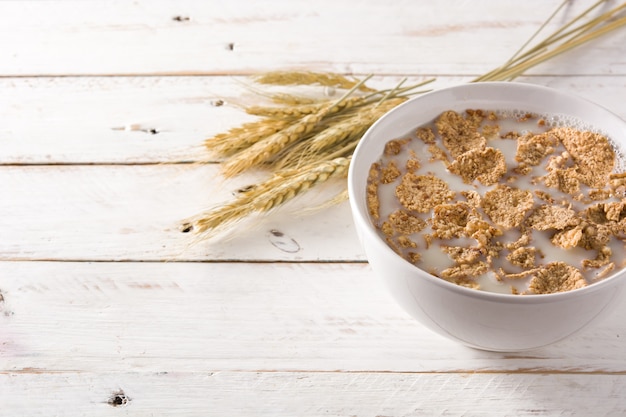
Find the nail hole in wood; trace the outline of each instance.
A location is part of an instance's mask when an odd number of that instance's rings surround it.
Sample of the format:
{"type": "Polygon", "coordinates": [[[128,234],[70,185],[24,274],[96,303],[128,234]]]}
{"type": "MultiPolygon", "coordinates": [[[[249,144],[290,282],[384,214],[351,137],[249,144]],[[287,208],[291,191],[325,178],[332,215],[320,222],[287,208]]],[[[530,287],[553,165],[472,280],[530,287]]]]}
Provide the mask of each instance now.
{"type": "Polygon", "coordinates": [[[231,42],[227,44],[226,49],[230,51],[233,51],[235,46],[236,45],[232,42],[231,42]]]}
{"type": "Polygon", "coordinates": [[[155,135],[153,134],[157,134],[160,132],[157,129],[153,128],[152,128],[148,130],[148,133],[155,135]]]}
{"type": "Polygon", "coordinates": [[[256,185],[252,184],[243,187],[236,190],[236,193],[245,193],[250,191],[256,188],[256,185]]]}
{"type": "Polygon", "coordinates": [[[114,392],[111,396],[107,402],[110,405],[114,407],[120,407],[125,406],[131,401],[129,397],[121,390],[120,391],[114,392]]]}

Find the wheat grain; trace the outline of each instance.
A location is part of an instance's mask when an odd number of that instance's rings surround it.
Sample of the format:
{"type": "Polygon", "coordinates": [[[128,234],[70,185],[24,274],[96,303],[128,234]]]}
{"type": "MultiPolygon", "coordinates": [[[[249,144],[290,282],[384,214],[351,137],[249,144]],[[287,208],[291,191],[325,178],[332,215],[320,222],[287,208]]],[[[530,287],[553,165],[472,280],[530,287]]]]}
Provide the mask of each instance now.
{"type": "Polygon", "coordinates": [[[362,84],[357,88],[362,91],[369,92],[377,91],[366,86],[359,80],[351,80],[342,75],[335,73],[323,73],[307,71],[275,71],[259,75],[253,78],[256,82],[261,84],[284,85],[317,85],[350,89],[359,84],[362,84]]]}
{"type": "Polygon", "coordinates": [[[221,157],[230,156],[247,148],[269,136],[278,132],[290,125],[288,120],[271,120],[265,119],[258,121],[247,123],[229,130],[228,132],[219,134],[205,140],[204,146],[216,155],[221,157]]]}
{"type": "Polygon", "coordinates": [[[271,101],[278,104],[298,106],[297,105],[313,104],[320,101],[320,99],[309,97],[301,96],[297,96],[292,94],[282,93],[275,93],[269,95],[271,101]]]}
{"type": "Polygon", "coordinates": [[[343,142],[355,139],[360,139],[361,135],[381,116],[389,110],[407,99],[405,98],[396,98],[380,103],[373,103],[360,108],[353,113],[346,117],[335,119],[322,129],[297,145],[289,149],[283,154],[277,156],[277,160],[273,164],[274,168],[279,169],[290,167],[296,167],[324,159],[324,153],[332,152],[333,146],[339,145],[343,145],[343,142]]]}
{"type": "Polygon", "coordinates": [[[276,172],[272,177],[247,191],[240,193],[236,199],[226,204],[216,207],[189,220],[186,224],[192,225],[195,233],[200,234],[205,234],[215,230],[227,227],[248,216],[255,212],[265,213],[292,199],[301,195],[311,188],[332,178],[341,178],[347,176],[350,158],[336,158],[329,161],[325,161],[295,170],[284,170],[276,172]]]}
{"type": "MultiPolygon", "coordinates": [[[[274,118],[299,118],[322,111],[327,107],[333,105],[334,101],[328,100],[319,102],[294,106],[250,106],[245,108],[245,110],[248,114],[274,118]]],[[[363,97],[351,97],[337,104],[336,103],[337,108],[330,111],[331,114],[346,110],[353,107],[362,105],[367,102],[367,98],[363,97]]]]}
{"type": "Polygon", "coordinates": [[[281,130],[255,143],[249,147],[234,155],[232,159],[223,164],[222,169],[223,176],[231,177],[270,160],[286,148],[311,133],[316,126],[326,117],[330,115],[339,113],[354,106],[364,102],[365,98],[361,97],[346,97],[345,94],[342,98],[323,107],[316,113],[307,115],[281,130]]]}
{"type": "Polygon", "coordinates": [[[326,110],[314,114],[308,115],[298,121],[275,133],[255,143],[249,147],[234,155],[235,156],[231,159],[222,165],[222,172],[225,177],[231,177],[269,160],[283,149],[312,131],[326,113],[326,110]]]}
{"type": "MultiPolygon", "coordinates": [[[[401,83],[390,90],[372,90],[364,85],[364,80],[351,80],[339,74],[302,71],[275,71],[254,78],[259,84],[288,85],[320,85],[366,91],[373,94],[358,98],[362,101],[350,109],[350,102],[343,97],[333,105],[327,100],[322,101],[283,93],[268,95],[274,103],[297,107],[288,110],[284,107],[253,107],[248,110],[252,113],[270,117],[257,125],[248,124],[207,141],[208,147],[232,154],[238,151],[224,166],[226,176],[232,175],[262,162],[273,161],[272,169],[273,175],[267,180],[241,193],[235,201],[216,208],[202,215],[195,223],[195,230],[200,233],[230,225],[252,213],[270,211],[332,177],[345,176],[351,156],[360,139],[360,134],[383,112],[383,104],[378,105],[379,115],[365,115],[373,108],[371,104],[374,97],[392,98],[420,94],[413,89],[434,80],[428,80],[416,86],[401,88],[401,83]],[[279,131],[270,121],[284,123],[279,131]],[[245,165],[239,167],[237,161],[244,161],[245,165]],[[263,131],[262,135],[254,131],[263,131]]],[[[562,53],[626,25],[626,17],[618,15],[626,8],[626,3],[579,24],[594,9],[608,0],[600,0],[531,48],[525,49],[541,30],[546,27],[546,23],[503,65],[472,81],[512,80],[525,71],[562,53]]],[[[552,19],[568,0],[564,1],[548,20],[552,19]]]]}
{"type": "Polygon", "coordinates": [[[288,149],[284,154],[278,156],[273,165],[276,169],[283,169],[288,167],[295,168],[322,159],[322,152],[327,147],[333,146],[353,137],[360,137],[368,127],[349,119],[344,121],[335,123],[317,134],[293,147],[288,149]],[[319,149],[314,149],[314,140],[318,140],[315,143],[319,149]]]}
{"type": "Polygon", "coordinates": [[[315,113],[321,110],[323,107],[328,105],[327,101],[320,103],[306,104],[294,106],[250,106],[245,108],[246,113],[259,116],[277,118],[291,118],[289,117],[298,118],[303,117],[306,115],[315,113]]]}
{"type": "Polygon", "coordinates": [[[379,103],[373,104],[368,107],[363,109],[351,117],[332,126],[310,139],[310,152],[318,152],[328,148],[342,141],[347,138],[359,135],[384,114],[391,109],[404,102],[407,98],[395,98],[379,103]]]}

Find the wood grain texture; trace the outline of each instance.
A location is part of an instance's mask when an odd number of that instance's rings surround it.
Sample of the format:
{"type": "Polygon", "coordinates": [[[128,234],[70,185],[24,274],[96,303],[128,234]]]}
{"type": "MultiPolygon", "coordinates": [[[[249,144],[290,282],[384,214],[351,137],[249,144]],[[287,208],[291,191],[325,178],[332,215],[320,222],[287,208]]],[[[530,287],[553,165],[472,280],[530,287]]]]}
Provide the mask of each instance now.
{"type": "MultiPolygon", "coordinates": [[[[266,4],[252,2],[192,1],[115,1],[111,2],[41,1],[16,1],[0,1],[0,75],[137,75],[240,74],[280,68],[300,68],[356,73],[401,74],[452,74],[479,75],[505,62],[540,26],[561,1],[536,0],[512,3],[481,1],[396,2],[391,8],[387,3],[371,0],[358,2],[323,0],[312,4],[300,1],[276,1],[266,4]]],[[[620,57],[626,55],[624,32],[610,35],[590,46],[585,46],[538,69],[541,74],[625,74],[626,65],[620,57]]],[[[548,28],[547,34],[589,5],[582,2],[571,2],[564,15],[548,28]]]]}
{"type": "Polygon", "coordinates": [[[121,372],[132,370],[139,372],[291,371],[332,372],[468,373],[571,374],[626,375],[626,334],[623,324],[626,302],[603,321],[562,342],[529,352],[511,353],[487,352],[466,348],[431,332],[412,319],[389,297],[383,284],[373,274],[367,264],[228,263],[117,263],[1,262],[0,267],[0,290],[3,295],[0,318],[0,373],[121,372]]]}
{"type": "MultiPolygon", "coordinates": [[[[0,78],[0,119],[0,164],[92,164],[96,163],[129,164],[189,161],[205,161],[214,159],[202,146],[205,139],[248,121],[256,120],[241,109],[241,105],[258,103],[261,99],[242,84],[249,82],[247,78],[236,77],[75,77],[47,78],[0,78]],[[220,99],[224,104],[216,107],[220,99]]],[[[596,77],[523,77],[518,81],[547,86],[577,94],[606,107],[622,117],[626,117],[626,110],[622,104],[626,82],[626,74],[596,77]]],[[[438,76],[432,87],[436,89],[460,84],[469,81],[468,77],[438,76]]],[[[377,88],[392,88],[402,79],[397,76],[376,76],[369,84],[377,88]]],[[[406,83],[416,83],[425,77],[412,77],[406,83]]]]}
{"type": "Polygon", "coordinates": [[[117,416],[175,415],[180,416],[254,416],[265,415],[277,417],[308,416],[410,417],[467,416],[497,415],[502,417],[579,416],[620,417],[626,413],[626,400],[622,393],[626,388],[626,377],[620,376],[473,374],[427,374],[262,372],[172,373],[166,372],[144,373],[120,372],[95,375],[87,373],[37,374],[20,374],[0,375],[2,409],[0,416],[9,417],[7,409],[21,415],[38,416],[64,415],[117,416]],[[127,400],[123,405],[114,405],[117,398],[127,400]]]}
{"type": "MultiPolygon", "coordinates": [[[[435,76],[434,89],[464,83],[506,61],[561,1],[358,1],[146,1],[81,2],[65,0],[0,1],[0,416],[333,416],[385,417],[422,416],[621,416],[626,415],[626,301],[602,321],[557,344],[523,353],[494,353],[465,348],[425,329],[401,310],[369,268],[354,231],[347,203],[303,217],[301,207],[318,203],[343,188],[340,182],[319,193],[314,193],[267,218],[254,218],[240,226],[241,233],[223,240],[199,241],[180,227],[185,218],[233,197],[238,189],[262,178],[259,172],[224,182],[213,157],[202,148],[204,138],[251,120],[239,107],[256,99],[242,84],[245,75],[276,69],[302,69],[374,76],[370,84],[382,88],[435,76]]],[[[540,65],[519,81],[551,86],[587,97],[626,118],[623,101],[626,84],[626,32],[622,30],[540,65]]],[[[548,32],[591,2],[569,2],[548,32]]]]}
{"type": "Polygon", "coordinates": [[[216,165],[181,165],[9,166],[0,166],[0,231],[0,260],[140,260],[145,261],[266,260],[313,261],[344,260],[365,260],[354,230],[349,207],[345,202],[329,209],[304,215],[302,209],[307,205],[317,206],[344,188],[344,181],[339,180],[317,190],[313,190],[269,217],[252,217],[239,224],[235,235],[213,240],[201,240],[192,233],[182,233],[184,220],[221,202],[230,201],[238,189],[259,180],[259,176],[248,176],[227,182],[221,181],[216,165]]]}

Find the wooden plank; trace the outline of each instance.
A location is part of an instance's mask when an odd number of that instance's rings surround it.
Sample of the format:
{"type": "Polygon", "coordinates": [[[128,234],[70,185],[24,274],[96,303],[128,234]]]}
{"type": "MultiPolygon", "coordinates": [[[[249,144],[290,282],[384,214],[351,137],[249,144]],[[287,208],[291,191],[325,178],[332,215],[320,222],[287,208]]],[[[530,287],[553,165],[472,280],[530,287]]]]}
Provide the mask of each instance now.
{"type": "Polygon", "coordinates": [[[138,263],[1,262],[0,267],[0,373],[56,373],[191,372],[208,373],[220,371],[385,372],[452,373],[468,374],[485,373],[552,374],[597,374],[626,375],[626,334],[623,324],[626,302],[603,321],[568,339],[545,348],[519,353],[486,352],[467,348],[433,333],[412,319],[388,296],[385,288],[365,264],[138,263]]]}
{"type": "Polygon", "coordinates": [[[626,376],[589,375],[431,374],[265,372],[251,373],[228,372],[210,373],[170,373],[122,372],[118,373],[8,374],[0,375],[0,400],[3,405],[0,416],[28,415],[33,416],[133,416],[156,415],[213,416],[338,416],[379,417],[428,416],[576,416],[580,415],[619,416],[626,414],[626,376]]]}
{"type": "Polygon", "coordinates": [[[221,181],[216,165],[181,165],[61,166],[0,166],[0,231],[0,260],[131,260],[158,261],[191,260],[197,261],[218,260],[281,260],[296,261],[365,260],[354,230],[348,202],[309,214],[304,214],[301,209],[318,205],[340,191],[345,185],[344,179],[329,183],[327,187],[313,190],[270,216],[252,217],[237,225],[237,234],[207,241],[192,233],[182,233],[182,225],[188,218],[221,202],[231,201],[237,189],[258,181],[259,176],[248,176],[227,182],[221,181]]]}
{"type": "MultiPolygon", "coordinates": [[[[260,99],[240,84],[247,80],[243,78],[219,77],[64,77],[60,78],[0,78],[0,119],[0,164],[117,163],[124,164],[187,161],[204,161],[213,159],[202,146],[204,139],[254,119],[239,108],[241,104],[257,103],[260,99]],[[221,99],[225,105],[214,106],[221,99]]],[[[578,77],[524,77],[520,81],[544,85],[581,95],[606,107],[626,119],[626,110],[622,104],[626,82],[626,76],[578,77]]],[[[401,81],[399,76],[376,76],[370,84],[378,88],[389,88],[401,81]]],[[[442,88],[466,82],[469,78],[440,76],[432,88],[442,88]]],[[[424,77],[412,77],[407,83],[419,82],[424,77]]]]}
{"type": "MultiPolygon", "coordinates": [[[[356,5],[346,1],[320,0],[313,6],[291,1],[276,1],[265,4],[250,1],[227,4],[216,0],[200,3],[189,0],[175,2],[142,0],[131,2],[119,0],[103,3],[64,1],[0,1],[0,75],[36,75],[239,74],[279,68],[300,68],[355,73],[411,74],[452,74],[479,75],[503,63],[535,32],[557,6],[561,0],[513,2],[472,1],[406,2],[390,4],[374,0],[362,1],[356,5]]],[[[626,54],[623,30],[585,46],[536,70],[545,74],[625,74],[626,66],[620,58],[626,54]]],[[[547,34],[592,3],[571,2],[564,15],[548,27],[547,34]]]]}

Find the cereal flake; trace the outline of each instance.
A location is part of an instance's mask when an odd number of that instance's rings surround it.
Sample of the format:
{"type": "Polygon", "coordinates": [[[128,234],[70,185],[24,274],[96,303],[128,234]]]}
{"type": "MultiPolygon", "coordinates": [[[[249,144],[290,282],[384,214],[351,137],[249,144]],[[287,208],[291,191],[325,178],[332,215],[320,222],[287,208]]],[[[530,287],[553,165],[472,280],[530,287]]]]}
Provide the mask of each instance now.
{"type": "Polygon", "coordinates": [[[615,165],[615,154],[612,147],[607,138],[597,133],[586,131],[581,131],[568,127],[556,128],[551,131],[555,136],[559,138],[567,150],[572,156],[577,166],[577,171],[582,182],[592,187],[604,187],[608,181],[615,165]]]}
{"type": "Polygon", "coordinates": [[[496,224],[507,229],[519,226],[522,222],[527,212],[533,207],[534,201],[533,194],[529,191],[511,187],[504,185],[499,185],[493,189],[487,192],[481,202],[481,206],[489,218],[496,224]]]}
{"type": "Polygon", "coordinates": [[[498,182],[507,170],[504,156],[500,150],[490,147],[482,149],[472,149],[460,155],[452,162],[448,168],[450,172],[461,176],[464,182],[469,184],[476,180],[485,185],[492,185],[498,182]]]}
{"type": "Polygon", "coordinates": [[[434,237],[445,239],[450,239],[460,237],[466,235],[466,228],[469,222],[472,218],[476,218],[478,214],[475,208],[465,202],[458,202],[453,204],[441,204],[434,207],[431,226],[434,232],[434,237]]]}
{"type": "Polygon", "coordinates": [[[541,205],[530,214],[527,220],[527,225],[536,230],[545,230],[554,229],[561,230],[579,223],[579,221],[575,211],[570,208],[553,205],[541,205]]]}
{"type": "Polygon", "coordinates": [[[426,227],[426,222],[422,219],[417,216],[410,213],[404,210],[397,210],[392,213],[388,216],[388,221],[392,229],[396,232],[400,234],[409,235],[414,233],[418,233],[426,227]]]}
{"type": "Polygon", "coordinates": [[[413,173],[408,173],[403,176],[400,184],[396,188],[396,195],[403,206],[407,209],[425,213],[437,205],[450,200],[454,197],[455,193],[449,189],[448,184],[433,175],[417,175],[413,173]]]}
{"type": "Polygon", "coordinates": [[[475,121],[468,120],[458,113],[453,111],[446,111],[441,114],[435,123],[438,131],[442,138],[444,147],[451,153],[454,158],[470,150],[484,148],[487,140],[476,131],[477,125],[475,121]]]}
{"type": "Polygon", "coordinates": [[[555,151],[555,146],[559,144],[557,137],[548,132],[541,134],[528,133],[518,138],[517,149],[515,160],[526,165],[534,166],[539,165],[544,158],[555,151]]]}
{"type": "Polygon", "coordinates": [[[585,287],[587,284],[581,272],[577,268],[560,261],[556,261],[548,264],[537,271],[531,279],[529,286],[529,292],[536,294],[548,294],[567,291],[585,287]]]}

